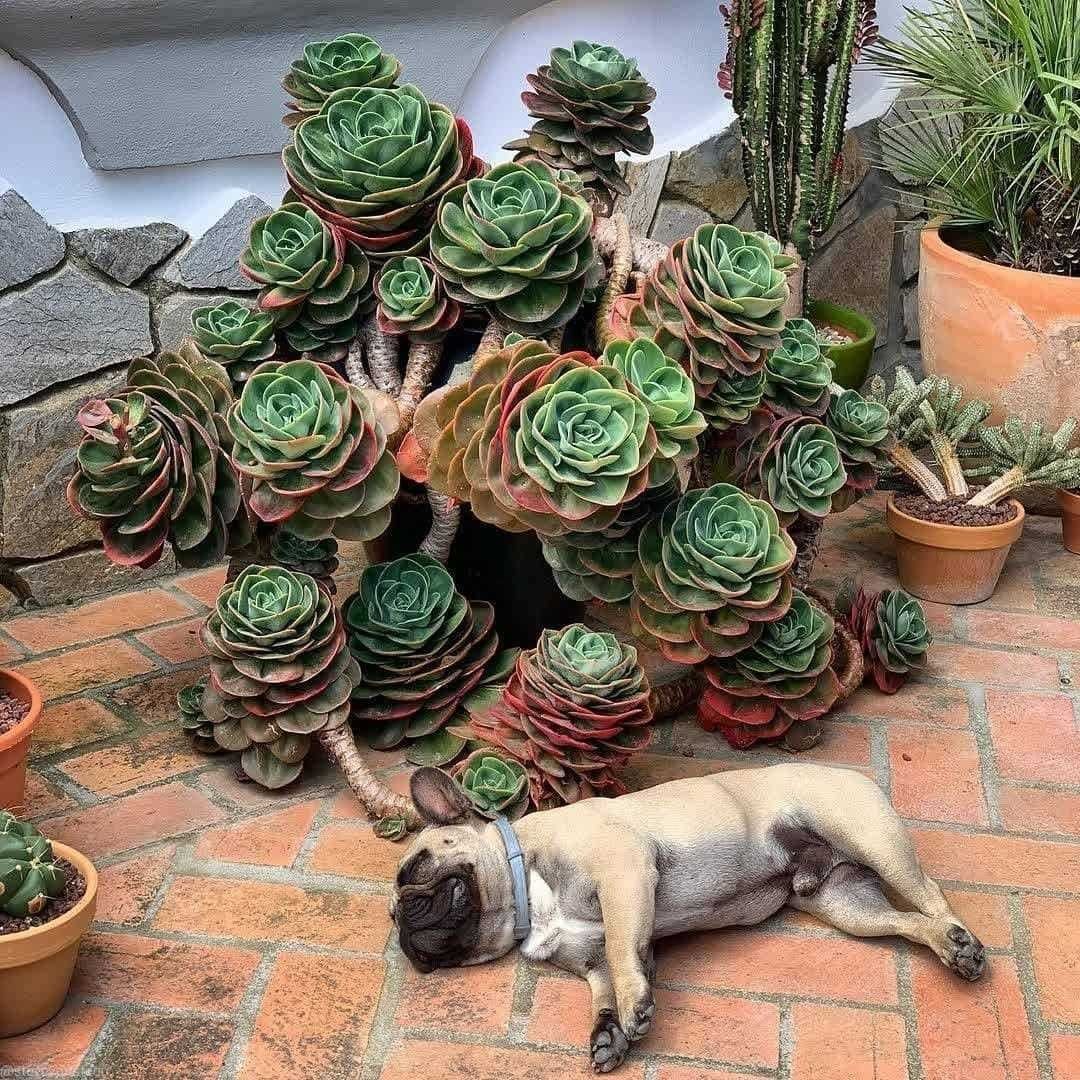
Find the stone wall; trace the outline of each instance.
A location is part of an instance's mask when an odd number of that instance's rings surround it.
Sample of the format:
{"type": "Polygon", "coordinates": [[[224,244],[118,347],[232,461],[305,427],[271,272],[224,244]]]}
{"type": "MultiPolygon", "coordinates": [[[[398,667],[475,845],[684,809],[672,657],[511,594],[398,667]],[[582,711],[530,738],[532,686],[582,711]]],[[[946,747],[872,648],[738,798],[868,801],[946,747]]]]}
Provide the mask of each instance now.
{"type": "Polygon", "coordinates": [[[28,593],[42,605],[64,602],[125,587],[174,568],[168,556],[150,571],[114,568],[101,553],[96,527],[72,514],[64,497],[79,436],[74,417],[85,400],[106,395],[122,386],[129,361],[176,344],[186,334],[192,309],[257,288],[235,269],[251,221],[271,208],[253,195],[240,200],[195,243],[177,226],[161,222],[130,228],[85,229],[64,234],[51,227],[16,191],[0,191],[0,614],[17,603],[6,584],[28,593]]]}

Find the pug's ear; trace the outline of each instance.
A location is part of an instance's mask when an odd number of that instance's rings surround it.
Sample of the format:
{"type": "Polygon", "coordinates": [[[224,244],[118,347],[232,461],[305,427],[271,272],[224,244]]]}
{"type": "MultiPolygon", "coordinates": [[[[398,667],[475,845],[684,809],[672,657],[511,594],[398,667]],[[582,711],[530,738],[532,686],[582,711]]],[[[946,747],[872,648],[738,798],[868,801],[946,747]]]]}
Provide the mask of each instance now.
{"type": "Polygon", "coordinates": [[[472,805],[469,799],[448,774],[435,767],[421,767],[413,773],[410,783],[411,797],[422,818],[429,824],[440,826],[465,823],[471,815],[472,805]]]}

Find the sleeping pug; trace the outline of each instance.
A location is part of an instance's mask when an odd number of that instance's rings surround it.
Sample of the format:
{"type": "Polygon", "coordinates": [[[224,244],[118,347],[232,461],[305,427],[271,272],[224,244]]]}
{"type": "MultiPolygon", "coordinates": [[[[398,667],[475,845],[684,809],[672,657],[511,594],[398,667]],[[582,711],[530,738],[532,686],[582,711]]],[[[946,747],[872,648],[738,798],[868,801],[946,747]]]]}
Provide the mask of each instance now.
{"type": "Polygon", "coordinates": [[[485,962],[502,956],[518,944],[528,959],[549,961],[586,979],[592,992],[591,1058],[594,1069],[605,1074],[622,1064],[631,1043],[645,1036],[653,1019],[653,940],[680,932],[757,924],[785,906],[809,913],[851,935],[869,937],[897,935],[927,946],[961,979],[978,980],[985,968],[984,948],[950,908],[939,886],[922,871],[902,823],[877,785],[858,772],[809,764],[785,764],[675,781],[612,799],[596,798],[526,816],[511,827],[479,819],[462,790],[444,773],[431,767],[418,770],[412,778],[412,799],[428,826],[415,838],[400,864],[391,910],[405,955],[419,971],[485,962]]]}

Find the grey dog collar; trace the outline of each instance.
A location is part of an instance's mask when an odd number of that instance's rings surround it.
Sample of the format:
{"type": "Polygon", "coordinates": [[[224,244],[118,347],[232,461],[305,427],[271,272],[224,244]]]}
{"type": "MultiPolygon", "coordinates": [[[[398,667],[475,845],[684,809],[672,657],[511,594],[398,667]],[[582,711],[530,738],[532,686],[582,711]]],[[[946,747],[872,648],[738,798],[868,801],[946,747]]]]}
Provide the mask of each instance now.
{"type": "Polygon", "coordinates": [[[504,844],[511,874],[515,914],[514,937],[516,941],[523,941],[529,936],[531,925],[527,880],[523,852],[514,828],[505,817],[499,816],[494,822],[504,844]]]}

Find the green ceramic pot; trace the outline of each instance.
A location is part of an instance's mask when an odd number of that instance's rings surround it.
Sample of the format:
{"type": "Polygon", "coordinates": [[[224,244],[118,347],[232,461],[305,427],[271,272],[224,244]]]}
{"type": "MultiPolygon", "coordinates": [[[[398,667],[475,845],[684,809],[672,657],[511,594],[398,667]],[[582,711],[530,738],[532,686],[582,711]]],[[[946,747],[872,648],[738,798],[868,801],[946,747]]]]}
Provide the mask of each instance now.
{"type": "Polygon", "coordinates": [[[876,338],[876,328],[871,320],[854,311],[826,301],[810,300],[807,311],[808,316],[816,326],[831,325],[856,335],[856,339],[847,344],[829,346],[824,350],[835,365],[835,382],[847,389],[859,389],[866,380],[876,338]]]}

